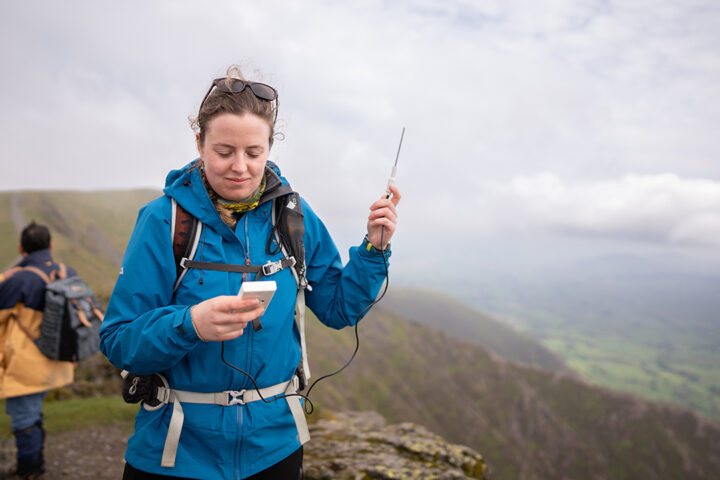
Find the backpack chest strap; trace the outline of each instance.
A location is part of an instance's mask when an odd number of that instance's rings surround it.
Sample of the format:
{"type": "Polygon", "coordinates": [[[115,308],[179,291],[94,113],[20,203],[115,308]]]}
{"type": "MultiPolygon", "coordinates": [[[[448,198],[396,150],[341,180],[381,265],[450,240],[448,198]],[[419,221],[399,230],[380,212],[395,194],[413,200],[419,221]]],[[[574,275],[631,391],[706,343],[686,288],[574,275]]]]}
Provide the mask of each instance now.
{"type": "MultiPolygon", "coordinates": [[[[158,399],[164,404],[173,403],[173,409],[164,446],[161,463],[161,467],[174,467],[180,435],[184,419],[184,414],[181,403],[192,403],[224,406],[243,405],[282,394],[291,395],[286,397],[298,430],[298,437],[302,445],[309,440],[309,432],[303,410],[298,396],[291,396],[298,391],[299,380],[296,375],[291,380],[258,390],[227,391],[211,393],[194,392],[178,390],[162,387],[158,388],[158,399]]],[[[150,411],[160,407],[144,407],[150,411]]]]}
{"type": "Polygon", "coordinates": [[[263,265],[253,265],[229,264],[206,262],[196,261],[183,257],[180,262],[180,265],[183,269],[192,268],[207,270],[240,273],[253,273],[258,274],[258,278],[265,276],[269,276],[286,268],[292,268],[296,263],[294,256],[289,256],[273,262],[269,261],[263,265]]]}

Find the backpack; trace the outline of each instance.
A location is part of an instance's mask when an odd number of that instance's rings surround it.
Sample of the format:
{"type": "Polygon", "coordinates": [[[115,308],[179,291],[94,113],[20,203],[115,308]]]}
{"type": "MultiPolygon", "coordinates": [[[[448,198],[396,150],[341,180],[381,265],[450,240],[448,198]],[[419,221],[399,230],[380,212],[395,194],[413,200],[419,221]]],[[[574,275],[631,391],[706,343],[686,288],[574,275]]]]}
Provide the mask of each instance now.
{"type": "Polygon", "coordinates": [[[66,266],[60,262],[59,269],[48,276],[41,270],[34,267],[23,268],[38,275],[45,283],[44,304],[40,335],[34,342],[42,354],[53,360],[77,362],[89,357],[99,350],[99,331],[104,315],[92,291],[79,276],[66,277],[66,266]]]}

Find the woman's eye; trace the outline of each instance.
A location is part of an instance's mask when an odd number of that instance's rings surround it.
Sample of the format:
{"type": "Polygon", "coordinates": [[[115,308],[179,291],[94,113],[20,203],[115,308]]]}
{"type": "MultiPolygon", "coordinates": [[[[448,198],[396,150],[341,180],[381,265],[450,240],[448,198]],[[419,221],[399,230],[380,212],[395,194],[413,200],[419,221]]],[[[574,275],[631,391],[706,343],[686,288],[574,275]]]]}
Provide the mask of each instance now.
{"type": "Polygon", "coordinates": [[[218,151],[217,153],[220,157],[225,158],[227,158],[231,156],[232,154],[232,152],[228,151],[218,151]]]}

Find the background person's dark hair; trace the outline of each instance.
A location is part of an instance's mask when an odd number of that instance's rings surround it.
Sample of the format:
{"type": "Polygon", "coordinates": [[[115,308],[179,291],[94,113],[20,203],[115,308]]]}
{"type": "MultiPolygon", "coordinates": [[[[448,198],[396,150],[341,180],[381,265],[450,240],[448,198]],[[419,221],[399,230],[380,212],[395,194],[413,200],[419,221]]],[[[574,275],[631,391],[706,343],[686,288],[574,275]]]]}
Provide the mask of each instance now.
{"type": "Polygon", "coordinates": [[[31,253],[35,251],[49,248],[51,240],[50,230],[46,226],[37,224],[33,221],[23,229],[21,233],[21,247],[25,253],[31,253]]]}

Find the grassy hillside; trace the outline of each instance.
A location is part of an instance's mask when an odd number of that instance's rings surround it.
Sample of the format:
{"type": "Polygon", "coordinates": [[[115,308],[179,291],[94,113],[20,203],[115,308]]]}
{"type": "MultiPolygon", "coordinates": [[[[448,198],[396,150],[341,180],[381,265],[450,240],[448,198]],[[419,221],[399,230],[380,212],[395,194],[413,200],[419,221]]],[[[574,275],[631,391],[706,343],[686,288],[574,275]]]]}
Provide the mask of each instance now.
{"type": "Polygon", "coordinates": [[[0,270],[4,270],[8,266],[19,258],[17,246],[19,242],[19,231],[14,224],[11,213],[11,204],[12,194],[0,193],[0,270]]]}
{"type": "MultiPolygon", "coordinates": [[[[655,479],[717,478],[720,473],[720,425],[702,419],[690,411],[667,405],[657,404],[589,385],[575,378],[502,361],[475,345],[457,340],[437,330],[401,319],[378,305],[360,326],[361,348],[355,361],[343,374],[319,383],[311,396],[319,406],[334,409],[370,409],[378,411],[392,422],[410,421],[422,424],[453,442],[465,444],[481,452],[498,478],[508,479],[560,478],[655,479]]],[[[335,332],[311,320],[308,331],[311,368],[315,378],[342,365],[354,348],[353,331],[335,332]]],[[[444,318],[438,317],[435,322],[442,324],[444,318]]]]}
{"type": "Polygon", "coordinates": [[[572,373],[561,358],[536,341],[488,315],[483,313],[444,294],[424,289],[392,287],[383,301],[383,307],[403,317],[443,331],[457,338],[476,343],[508,360],[563,373],[572,373]]]}
{"type": "Polygon", "coordinates": [[[90,284],[94,286],[96,294],[102,302],[108,299],[114,285],[124,250],[132,230],[139,208],[152,199],[158,196],[160,192],[149,190],[82,192],[57,192],[49,191],[0,193],[0,231],[5,234],[0,242],[0,259],[6,266],[18,258],[17,249],[20,227],[32,220],[46,225],[51,229],[54,258],[71,266],[90,284]],[[19,228],[16,217],[21,217],[23,221],[19,228]]]}

